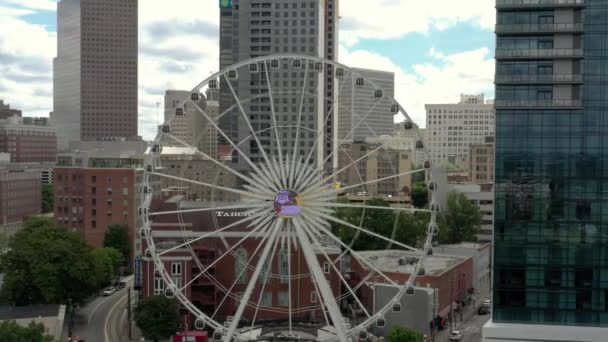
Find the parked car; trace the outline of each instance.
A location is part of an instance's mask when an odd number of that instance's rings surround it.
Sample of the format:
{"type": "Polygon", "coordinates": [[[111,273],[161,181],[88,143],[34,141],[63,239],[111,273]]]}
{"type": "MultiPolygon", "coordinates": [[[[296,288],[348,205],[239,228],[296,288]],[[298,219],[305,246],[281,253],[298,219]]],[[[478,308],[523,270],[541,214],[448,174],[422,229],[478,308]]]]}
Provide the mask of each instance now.
{"type": "Polygon", "coordinates": [[[452,331],[449,337],[449,341],[462,341],[463,339],[464,333],[463,331],[455,330],[453,331],[452,331]]]}
{"type": "Polygon", "coordinates": [[[103,296],[109,296],[115,293],[116,292],[116,288],[112,286],[108,287],[103,290],[103,296]]]}
{"type": "Polygon", "coordinates": [[[482,304],[479,306],[478,310],[478,314],[480,315],[484,315],[490,313],[491,303],[492,302],[488,299],[486,300],[484,300],[482,304]]]}

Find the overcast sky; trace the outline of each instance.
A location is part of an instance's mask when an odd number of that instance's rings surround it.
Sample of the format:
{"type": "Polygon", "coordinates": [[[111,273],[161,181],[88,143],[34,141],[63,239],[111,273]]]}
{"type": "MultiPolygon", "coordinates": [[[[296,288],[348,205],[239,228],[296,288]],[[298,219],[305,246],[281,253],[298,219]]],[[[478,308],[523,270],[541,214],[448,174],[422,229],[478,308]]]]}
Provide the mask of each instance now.
{"type": "MultiPolygon", "coordinates": [[[[493,98],[494,50],[493,30],[495,19],[494,1],[488,0],[340,0],[339,61],[350,66],[380,69],[396,72],[396,97],[418,123],[424,124],[424,103],[457,102],[461,93],[485,93],[487,98],[493,98]]],[[[156,102],[161,101],[166,89],[190,89],[218,69],[219,6],[217,0],[175,0],[169,1],[139,0],[139,131],[146,139],[153,136],[156,123],[156,102]]],[[[52,60],[56,53],[56,0],[0,0],[0,99],[23,111],[26,116],[47,116],[52,109],[52,60]]]]}

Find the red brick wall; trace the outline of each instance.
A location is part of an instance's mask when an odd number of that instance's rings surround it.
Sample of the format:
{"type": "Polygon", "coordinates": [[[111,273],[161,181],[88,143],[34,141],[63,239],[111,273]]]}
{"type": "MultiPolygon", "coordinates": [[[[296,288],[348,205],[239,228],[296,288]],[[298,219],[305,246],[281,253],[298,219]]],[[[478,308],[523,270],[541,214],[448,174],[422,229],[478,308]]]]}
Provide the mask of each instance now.
{"type": "Polygon", "coordinates": [[[41,213],[41,172],[24,169],[11,169],[9,170],[0,170],[0,224],[19,222],[25,218],[41,213]]]}
{"type": "Polygon", "coordinates": [[[81,168],[54,168],[54,194],[55,202],[54,214],[56,220],[80,233],[83,238],[94,247],[102,247],[104,238],[107,228],[110,224],[125,224],[128,228],[130,246],[133,246],[135,223],[137,212],[135,205],[135,169],[103,169],[81,168]]]}

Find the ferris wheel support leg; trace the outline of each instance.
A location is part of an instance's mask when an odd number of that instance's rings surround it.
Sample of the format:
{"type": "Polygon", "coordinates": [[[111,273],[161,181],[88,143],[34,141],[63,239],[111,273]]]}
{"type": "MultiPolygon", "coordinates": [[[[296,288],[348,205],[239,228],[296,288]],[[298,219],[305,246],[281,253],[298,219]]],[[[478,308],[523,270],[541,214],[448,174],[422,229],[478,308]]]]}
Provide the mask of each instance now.
{"type": "Polygon", "coordinates": [[[294,218],[295,231],[299,241],[303,253],[312,275],[315,278],[319,288],[320,293],[332,319],[336,332],[337,337],[340,341],[347,342],[347,338],[344,326],[344,320],[329,284],[320,266],[310,241],[303,230],[305,229],[299,222],[298,218],[294,218]]]}

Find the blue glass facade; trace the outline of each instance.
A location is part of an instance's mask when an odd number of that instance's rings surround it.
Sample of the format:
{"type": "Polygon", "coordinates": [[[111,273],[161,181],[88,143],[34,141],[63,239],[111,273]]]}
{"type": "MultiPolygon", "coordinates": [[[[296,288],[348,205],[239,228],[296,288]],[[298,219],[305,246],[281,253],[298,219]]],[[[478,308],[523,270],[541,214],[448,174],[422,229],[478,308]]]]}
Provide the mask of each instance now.
{"type": "Polygon", "coordinates": [[[500,323],[558,324],[608,327],[608,0],[573,0],[537,1],[545,5],[533,5],[534,1],[497,0],[498,17],[497,34],[496,107],[496,197],[494,243],[493,304],[493,321],[500,323]]]}

